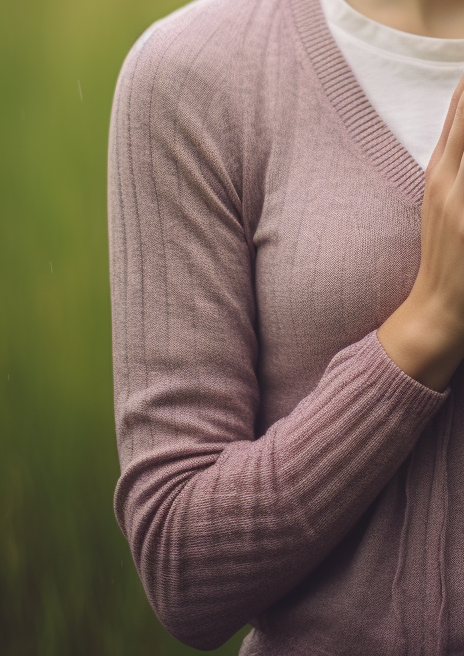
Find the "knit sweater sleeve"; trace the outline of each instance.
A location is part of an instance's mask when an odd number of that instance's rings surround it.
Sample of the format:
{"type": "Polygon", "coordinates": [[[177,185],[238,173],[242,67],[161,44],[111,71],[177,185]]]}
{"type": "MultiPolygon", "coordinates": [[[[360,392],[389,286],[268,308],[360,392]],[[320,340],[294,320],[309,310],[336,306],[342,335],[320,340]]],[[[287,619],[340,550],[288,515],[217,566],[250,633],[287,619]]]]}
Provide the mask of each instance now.
{"type": "Polygon", "coordinates": [[[254,428],[259,404],[257,312],[250,250],[242,218],[241,183],[246,184],[240,158],[240,142],[224,85],[213,74],[218,69],[199,64],[194,55],[175,47],[175,39],[161,30],[138,40],[126,58],[118,78],[111,112],[108,164],[108,208],[115,418],[121,473],[115,492],[115,514],[127,539],[148,600],[165,629],[183,643],[199,649],[214,650],[307,577],[353,527],[411,451],[424,428],[449,395],[449,386],[442,394],[424,386],[403,372],[387,355],[373,331],[338,352],[328,364],[316,387],[287,414],[258,436],[254,428]]]}

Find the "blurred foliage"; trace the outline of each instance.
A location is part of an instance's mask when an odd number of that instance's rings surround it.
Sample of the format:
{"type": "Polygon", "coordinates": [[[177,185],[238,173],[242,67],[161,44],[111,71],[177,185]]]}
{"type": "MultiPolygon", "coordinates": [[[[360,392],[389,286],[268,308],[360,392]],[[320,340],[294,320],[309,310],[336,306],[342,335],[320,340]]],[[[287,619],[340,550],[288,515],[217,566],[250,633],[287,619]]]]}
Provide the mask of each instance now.
{"type": "MultiPolygon", "coordinates": [[[[0,653],[4,656],[106,656],[179,656],[205,653],[189,648],[168,634],[151,610],[131,559],[129,548],[117,525],[112,509],[113,493],[119,473],[114,425],[107,217],[107,157],[110,111],[118,73],[129,48],[148,26],[185,3],[129,0],[3,0],[0,10],[0,62],[2,146],[1,177],[2,237],[0,241],[0,288],[2,297],[0,326],[2,454],[0,477],[0,531],[0,653]]],[[[251,626],[247,625],[220,649],[206,653],[236,656],[251,626]]]]}

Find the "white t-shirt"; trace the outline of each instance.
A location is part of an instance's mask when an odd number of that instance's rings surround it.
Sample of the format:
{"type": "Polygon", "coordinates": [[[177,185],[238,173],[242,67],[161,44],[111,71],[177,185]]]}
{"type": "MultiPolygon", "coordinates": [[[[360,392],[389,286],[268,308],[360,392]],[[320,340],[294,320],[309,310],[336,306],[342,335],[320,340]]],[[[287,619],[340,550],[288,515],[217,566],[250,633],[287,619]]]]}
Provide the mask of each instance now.
{"type": "Polygon", "coordinates": [[[409,33],[378,23],[355,10],[344,0],[320,0],[330,29],[338,45],[371,103],[394,134],[425,170],[441,133],[452,95],[464,71],[464,39],[433,38],[409,33]]]}

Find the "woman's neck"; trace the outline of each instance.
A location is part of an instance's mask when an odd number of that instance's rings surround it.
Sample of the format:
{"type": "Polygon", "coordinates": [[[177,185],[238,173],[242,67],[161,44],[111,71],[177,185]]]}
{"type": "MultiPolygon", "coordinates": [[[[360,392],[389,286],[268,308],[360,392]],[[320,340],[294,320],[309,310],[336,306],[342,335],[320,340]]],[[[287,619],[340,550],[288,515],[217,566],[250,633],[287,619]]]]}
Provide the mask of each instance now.
{"type": "Polygon", "coordinates": [[[452,38],[457,39],[464,38],[464,0],[344,0],[353,8],[367,17],[378,22],[397,29],[419,35],[437,38],[452,38]]]}

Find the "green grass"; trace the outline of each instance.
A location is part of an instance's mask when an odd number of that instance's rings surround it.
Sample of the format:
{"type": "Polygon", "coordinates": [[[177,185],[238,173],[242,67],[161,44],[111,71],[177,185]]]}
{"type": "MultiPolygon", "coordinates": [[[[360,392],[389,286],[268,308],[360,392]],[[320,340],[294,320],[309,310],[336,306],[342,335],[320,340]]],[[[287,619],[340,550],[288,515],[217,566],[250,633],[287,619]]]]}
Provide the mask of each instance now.
{"type": "MultiPolygon", "coordinates": [[[[115,0],[40,0],[6,0],[0,10],[0,59],[2,154],[0,162],[2,235],[0,241],[0,288],[1,292],[0,347],[1,430],[0,509],[0,654],[7,656],[106,656],[179,656],[204,653],[186,646],[165,632],[148,604],[125,541],[113,515],[112,496],[119,473],[114,426],[107,218],[107,153],[110,112],[117,76],[130,46],[151,23],[186,3],[115,0]]],[[[220,649],[207,653],[235,656],[251,626],[247,625],[220,649]]]]}

